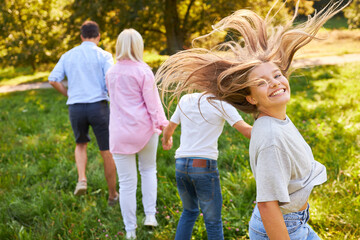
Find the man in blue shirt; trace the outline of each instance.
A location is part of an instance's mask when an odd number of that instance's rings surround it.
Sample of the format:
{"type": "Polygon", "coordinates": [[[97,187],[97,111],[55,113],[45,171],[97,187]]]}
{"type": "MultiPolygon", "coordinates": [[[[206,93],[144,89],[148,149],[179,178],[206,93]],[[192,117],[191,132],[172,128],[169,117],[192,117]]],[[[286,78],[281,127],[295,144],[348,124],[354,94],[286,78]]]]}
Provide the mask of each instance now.
{"type": "Polygon", "coordinates": [[[92,21],[85,21],[80,28],[82,44],[74,48],[63,54],[48,78],[49,82],[55,89],[68,98],[67,103],[69,110],[69,117],[76,141],[75,154],[75,159],[78,172],[78,182],[74,194],[79,195],[85,194],[87,189],[87,179],[85,174],[87,161],[87,144],[90,140],[89,135],[89,126],[91,126],[95,134],[101,155],[104,161],[104,169],[109,191],[109,197],[108,201],[109,205],[115,205],[118,200],[118,194],[116,190],[116,169],[112,155],[109,151],[109,132],[108,128],[109,122],[109,118],[108,95],[105,82],[105,74],[114,62],[111,54],[97,46],[100,40],[100,34],[98,24],[92,21]],[[66,75],[68,82],[68,88],[65,87],[62,82],[66,75]]]}

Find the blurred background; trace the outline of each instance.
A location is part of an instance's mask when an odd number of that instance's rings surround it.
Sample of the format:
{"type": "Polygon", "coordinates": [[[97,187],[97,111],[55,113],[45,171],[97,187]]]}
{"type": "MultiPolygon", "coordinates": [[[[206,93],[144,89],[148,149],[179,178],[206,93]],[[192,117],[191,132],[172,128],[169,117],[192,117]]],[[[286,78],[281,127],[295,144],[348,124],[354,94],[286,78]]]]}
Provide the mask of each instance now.
{"type": "MultiPolygon", "coordinates": [[[[144,39],[147,53],[145,59],[151,66],[156,68],[164,59],[161,55],[168,55],[191,46],[191,40],[207,33],[211,30],[211,26],[222,18],[241,8],[245,8],[253,10],[264,17],[275,1],[251,0],[232,1],[228,0],[93,0],[3,0],[0,6],[0,67],[11,66],[16,67],[21,66],[30,67],[34,70],[49,70],[62,54],[80,43],[80,34],[79,29],[84,20],[93,20],[99,24],[101,31],[101,39],[100,46],[114,54],[116,38],[124,28],[134,28],[141,33],[144,39]]],[[[360,25],[360,0],[354,0],[351,5],[329,22],[325,27],[344,31],[334,33],[333,38],[342,39],[349,38],[347,29],[357,29],[360,25]]],[[[305,20],[307,15],[326,6],[330,1],[322,0],[309,1],[301,0],[300,4],[298,21],[305,20]]],[[[293,13],[296,0],[288,0],[275,17],[275,22],[283,21],[290,18],[293,13]]],[[[278,11],[282,4],[277,4],[273,12],[278,11]]],[[[225,37],[218,40],[223,41],[225,37]]]]}

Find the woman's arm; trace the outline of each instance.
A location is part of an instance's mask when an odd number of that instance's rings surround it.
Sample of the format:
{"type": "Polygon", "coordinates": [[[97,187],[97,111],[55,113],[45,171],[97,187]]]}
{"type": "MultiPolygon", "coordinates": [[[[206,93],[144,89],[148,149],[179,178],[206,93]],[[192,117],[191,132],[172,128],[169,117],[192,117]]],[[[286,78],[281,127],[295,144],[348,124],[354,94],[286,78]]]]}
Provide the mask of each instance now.
{"type": "Polygon", "coordinates": [[[246,123],[245,121],[241,120],[237,122],[233,125],[234,128],[247,138],[250,139],[251,135],[252,126],[246,123]]]}
{"type": "Polygon", "coordinates": [[[164,150],[168,150],[171,149],[173,143],[172,140],[172,136],[175,130],[178,125],[178,124],[175,123],[170,121],[168,125],[167,126],[163,131],[162,144],[164,150]]]}
{"type": "Polygon", "coordinates": [[[152,121],[156,128],[161,130],[162,129],[168,125],[168,121],[166,118],[165,114],[160,98],[157,87],[154,81],[154,77],[152,73],[152,72],[145,74],[142,85],[142,95],[148,112],[150,116],[152,121]]]}
{"type": "Polygon", "coordinates": [[[270,201],[268,202],[258,202],[258,207],[261,217],[263,223],[267,234],[270,239],[281,240],[290,240],[290,239],[283,217],[283,215],[280,210],[278,203],[278,201],[270,201]]]}

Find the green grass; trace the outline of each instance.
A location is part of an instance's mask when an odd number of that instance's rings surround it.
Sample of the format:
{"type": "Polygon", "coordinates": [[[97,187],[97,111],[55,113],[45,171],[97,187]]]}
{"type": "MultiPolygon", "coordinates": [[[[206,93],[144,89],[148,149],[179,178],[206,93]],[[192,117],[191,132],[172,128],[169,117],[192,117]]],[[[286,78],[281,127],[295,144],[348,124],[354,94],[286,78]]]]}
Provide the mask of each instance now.
{"type": "Polygon", "coordinates": [[[8,67],[6,68],[0,69],[0,87],[5,85],[10,86],[22,84],[26,83],[43,82],[47,81],[47,76],[48,78],[49,72],[47,71],[33,72],[33,70],[29,67],[16,68],[12,67],[8,67]]]}
{"type": "MultiPolygon", "coordinates": [[[[88,192],[86,196],[74,197],[73,192],[77,177],[73,154],[74,148],[73,136],[67,114],[66,99],[52,89],[42,89],[0,95],[0,122],[0,239],[123,239],[124,227],[119,206],[113,208],[107,207],[107,188],[103,173],[102,161],[97,149],[94,136],[91,131],[91,141],[88,152],[89,158],[87,171],[88,179],[88,192]]],[[[291,79],[292,99],[288,109],[288,114],[312,148],[315,158],[327,167],[328,181],[315,189],[310,199],[311,209],[310,223],[322,239],[360,239],[360,191],[359,187],[360,177],[360,84],[360,63],[338,66],[328,66],[297,70],[291,79]]],[[[247,239],[247,229],[255,198],[255,184],[248,162],[248,141],[226,124],[223,135],[219,138],[219,165],[224,203],[223,214],[225,239],[247,239]]],[[[160,226],[152,231],[143,228],[141,223],[144,216],[139,189],[137,202],[138,210],[138,239],[173,239],[181,210],[181,203],[176,189],[174,163],[174,153],[179,143],[179,127],[174,135],[174,148],[169,151],[158,150],[158,211],[157,216],[160,226]]],[[[207,239],[203,220],[200,216],[193,231],[193,239],[207,239]]],[[[243,115],[246,120],[252,124],[251,116],[243,115]]]]}
{"type": "Polygon", "coordinates": [[[144,62],[146,62],[152,69],[154,73],[155,73],[160,66],[169,56],[167,55],[159,55],[157,52],[153,51],[145,51],[144,54],[143,58],[144,62]]]}

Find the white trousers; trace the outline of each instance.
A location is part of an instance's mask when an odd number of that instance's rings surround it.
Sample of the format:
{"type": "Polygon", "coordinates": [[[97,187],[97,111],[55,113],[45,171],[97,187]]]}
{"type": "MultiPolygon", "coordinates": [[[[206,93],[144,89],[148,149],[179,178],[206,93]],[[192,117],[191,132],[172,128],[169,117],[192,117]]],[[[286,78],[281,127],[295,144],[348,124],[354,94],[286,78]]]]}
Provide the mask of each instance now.
{"type": "MultiPolygon", "coordinates": [[[[126,232],[135,230],[137,226],[136,209],[137,172],[136,163],[136,154],[113,154],[119,180],[120,196],[120,206],[126,232]]],[[[156,211],[157,190],[156,161],[156,157],[159,134],[154,134],[142,150],[138,153],[139,169],[141,177],[142,202],[144,207],[145,215],[155,215],[156,211]]]]}

